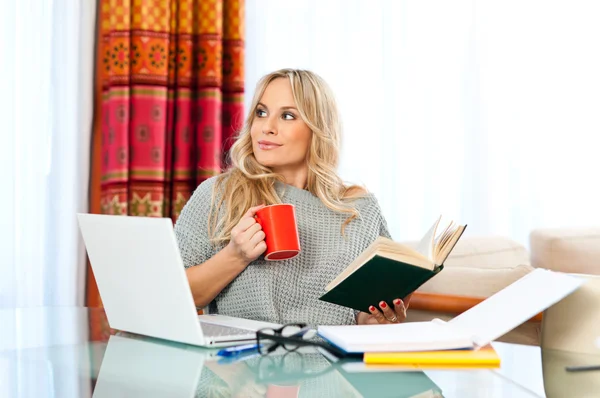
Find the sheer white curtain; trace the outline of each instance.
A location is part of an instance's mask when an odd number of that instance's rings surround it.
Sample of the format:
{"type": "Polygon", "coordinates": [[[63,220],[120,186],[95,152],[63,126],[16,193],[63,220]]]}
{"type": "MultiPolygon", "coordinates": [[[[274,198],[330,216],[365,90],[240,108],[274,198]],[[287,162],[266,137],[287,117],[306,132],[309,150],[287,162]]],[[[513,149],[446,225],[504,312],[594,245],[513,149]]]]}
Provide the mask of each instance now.
{"type": "Polygon", "coordinates": [[[0,307],[22,307],[83,305],[85,265],[83,248],[75,218],[76,211],[87,211],[87,201],[93,91],[95,1],[43,0],[0,1],[0,77],[0,119],[2,123],[0,153],[1,192],[0,199],[0,307]]]}
{"type": "MultiPolygon", "coordinates": [[[[72,345],[87,341],[87,328],[68,312],[51,314],[38,307],[83,305],[85,258],[75,218],[76,211],[87,211],[87,201],[93,89],[95,1],[49,0],[19,0],[0,2],[0,108],[1,131],[0,154],[0,210],[0,309],[1,313],[0,346],[10,349],[25,349],[48,346],[51,342],[72,345]],[[11,312],[10,307],[31,307],[11,312]]],[[[66,352],[58,358],[51,348],[37,348],[34,361],[14,351],[0,363],[0,371],[8,374],[5,383],[0,382],[0,395],[49,397],[58,396],[90,396],[90,386],[79,379],[77,369],[87,369],[87,357],[78,352],[66,352]]]]}
{"type": "Polygon", "coordinates": [[[469,224],[469,235],[504,235],[525,243],[532,228],[600,225],[599,151],[600,111],[600,26],[595,19],[600,13],[600,3],[595,1],[549,2],[539,0],[494,2],[487,0],[430,1],[384,0],[374,1],[346,0],[247,0],[246,85],[250,94],[261,75],[282,67],[308,68],[322,75],[335,90],[345,126],[340,174],[348,181],[363,183],[378,196],[395,240],[418,239],[439,213],[469,224]]]}

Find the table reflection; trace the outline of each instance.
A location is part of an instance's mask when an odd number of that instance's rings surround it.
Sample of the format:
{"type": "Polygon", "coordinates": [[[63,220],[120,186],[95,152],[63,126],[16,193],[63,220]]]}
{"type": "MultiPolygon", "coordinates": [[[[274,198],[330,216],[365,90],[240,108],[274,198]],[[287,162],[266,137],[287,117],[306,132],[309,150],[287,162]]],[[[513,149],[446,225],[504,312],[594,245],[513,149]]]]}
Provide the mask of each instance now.
{"type": "Polygon", "coordinates": [[[190,397],[194,396],[199,382],[204,362],[212,355],[211,351],[183,345],[123,334],[111,335],[104,354],[94,390],[94,397],[134,396],[157,397],[171,396],[176,397],[190,397]]]}
{"type": "Polygon", "coordinates": [[[277,351],[267,356],[252,356],[239,361],[226,361],[216,355],[216,351],[120,333],[110,337],[104,355],[94,390],[94,397],[134,396],[155,397],[161,396],[178,397],[227,397],[232,396],[247,397],[313,397],[317,396],[338,397],[412,397],[429,391],[429,397],[442,397],[440,389],[421,371],[396,372],[370,372],[366,373],[345,371],[345,361],[334,363],[310,346],[294,352],[277,351]]]}

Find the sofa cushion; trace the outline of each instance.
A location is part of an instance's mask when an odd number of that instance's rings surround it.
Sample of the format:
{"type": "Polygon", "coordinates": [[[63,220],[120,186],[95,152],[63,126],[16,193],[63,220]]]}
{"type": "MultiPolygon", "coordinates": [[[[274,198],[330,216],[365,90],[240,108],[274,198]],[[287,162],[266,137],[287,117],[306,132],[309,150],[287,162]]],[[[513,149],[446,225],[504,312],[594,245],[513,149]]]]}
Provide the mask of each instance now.
{"type": "Polygon", "coordinates": [[[455,247],[444,265],[448,267],[458,266],[463,267],[491,269],[501,269],[512,268],[518,265],[526,264],[530,264],[529,258],[529,254],[524,246],[510,239],[502,237],[473,237],[459,240],[455,247]]]}
{"type": "MultiPolygon", "coordinates": [[[[463,237],[457,244],[445,263],[444,268],[441,272],[422,286],[419,291],[434,293],[458,295],[476,297],[488,297],[525,275],[533,269],[530,265],[528,253],[524,246],[510,239],[502,237],[473,237],[467,238],[463,237]]],[[[407,243],[414,247],[416,242],[407,243]]]]}
{"type": "Polygon", "coordinates": [[[570,273],[578,273],[600,275],[600,228],[574,228],[572,229],[538,229],[533,231],[530,235],[530,245],[531,249],[532,265],[537,268],[543,268],[570,273]]]}
{"type": "Polygon", "coordinates": [[[454,266],[445,268],[437,275],[420,287],[418,291],[434,293],[486,298],[494,294],[532,271],[534,269],[528,264],[516,264],[503,268],[482,268],[454,266]]]}

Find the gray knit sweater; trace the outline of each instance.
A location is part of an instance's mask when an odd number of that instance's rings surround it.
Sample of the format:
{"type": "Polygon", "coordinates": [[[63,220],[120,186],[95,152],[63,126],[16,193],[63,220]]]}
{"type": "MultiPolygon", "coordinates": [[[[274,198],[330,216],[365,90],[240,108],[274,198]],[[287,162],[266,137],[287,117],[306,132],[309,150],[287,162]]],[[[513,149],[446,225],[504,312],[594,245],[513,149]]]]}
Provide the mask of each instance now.
{"type": "MultiPolygon", "coordinates": [[[[318,198],[307,191],[285,184],[277,183],[276,190],[283,204],[288,203],[295,205],[301,248],[301,253],[292,259],[272,262],[266,261],[262,256],[248,265],[209,305],[209,312],[276,323],[303,322],[314,325],[355,324],[355,314],[352,309],[325,302],[318,299],[325,291],[325,286],[350,264],[363,250],[379,236],[390,237],[385,220],[375,197],[371,195],[357,200],[356,204],[361,216],[351,221],[345,229],[345,236],[341,235],[341,226],[348,216],[328,209],[318,198]]],[[[199,185],[181,213],[175,226],[175,232],[185,268],[201,264],[217,253],[224,246],[216,247],[210,242],[208,234],[208,222],[212,192],[216,176],[199,185]]],[[[221,215],[225,209],[220,209],[221,215]]]]}

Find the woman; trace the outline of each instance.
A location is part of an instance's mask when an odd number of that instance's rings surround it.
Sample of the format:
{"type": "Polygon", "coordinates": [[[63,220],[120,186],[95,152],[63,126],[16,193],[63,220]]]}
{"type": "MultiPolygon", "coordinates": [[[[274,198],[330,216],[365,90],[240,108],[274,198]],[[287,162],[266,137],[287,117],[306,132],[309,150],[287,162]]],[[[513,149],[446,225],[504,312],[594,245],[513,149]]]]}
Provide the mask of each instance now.
{"type": "Polygon", "coordinates": [[[304,322],[311,324],[356,324],[396,323],[405,320],[409,297],[404,302],[398,297],[391,309],[384,301],[371,305],[369,314],[318,300],[324,292],[324,287],[342,271],[379,235],[389,237],[387,226],[375,197],[358,186],[345,186],[336,172],[339,157],[340,127],[337,108],[331,90],[320,77],[308,71],[285,69],[267,75],[258,83],[247,120],[230,152],[232,167],[226,172],[200,184],[184,208],[174,227],[194,300],[198,307],[208,306],[209,312],[279,323],[304,322]],[[266,250],[265,235],[253,216],[262,206],[277,203],[290,203],[295,205],[302,252],[290,260],[269,262],[260,256],[266,250]]]}

